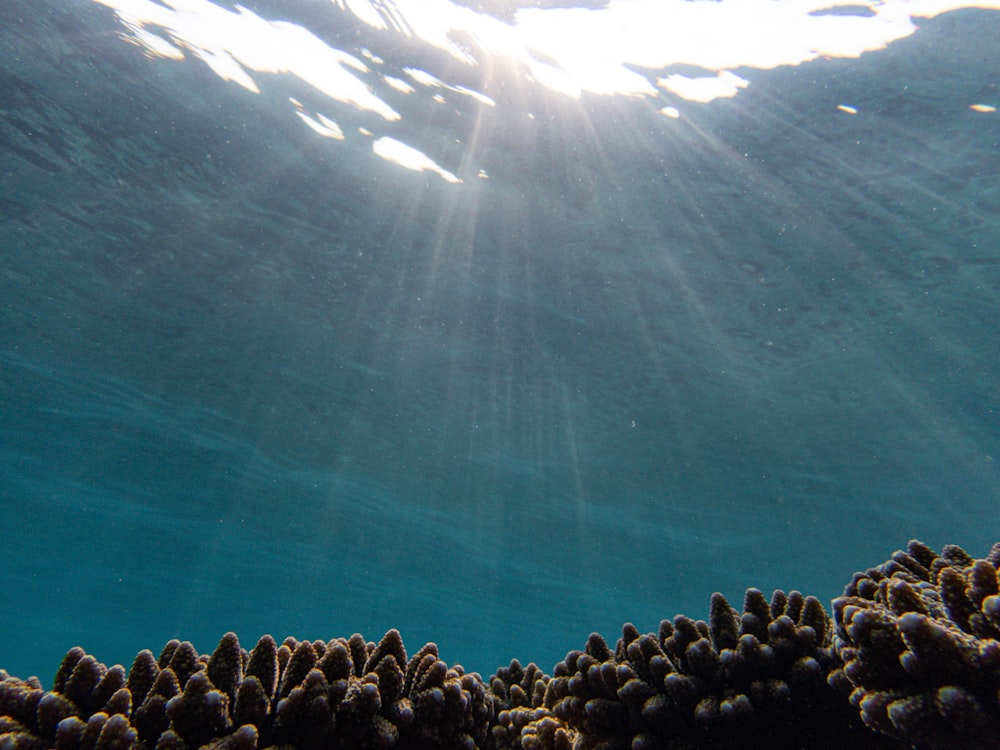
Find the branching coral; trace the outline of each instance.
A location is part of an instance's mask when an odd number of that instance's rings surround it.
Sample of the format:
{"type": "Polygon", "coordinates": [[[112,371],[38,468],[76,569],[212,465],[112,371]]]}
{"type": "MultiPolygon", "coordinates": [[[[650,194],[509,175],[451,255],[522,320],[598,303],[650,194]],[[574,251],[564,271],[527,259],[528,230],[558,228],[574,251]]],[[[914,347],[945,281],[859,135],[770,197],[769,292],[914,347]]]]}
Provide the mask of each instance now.
{"type": "Polygon", "coordinates": [[[790,747],[800,743],[810,747],[887,746],[862,727],[851,710],[826,683],[826,674],[837,662],[831,646],[831,623],[817,599],[776,591],[769,603],[757,589],[746,592],[742,614],[733,609],[721,594],[712,595],[709,623],[681,616],[662,622],[658,633],[642,635],[631,625],[626,625],[613,652],[599,635],[592,634],[583,652],[573,651],[558,665],[545,693],[545,706],[582,736],[577,747],[602,749],[790,747]]]}
{"type": "Polygon", "coordinates": [[[857,575],[834,604],[838,650],[844,666],[830,675],[830,683],[850,693],[850,702],[858,708],[865,723],[877,731],[924,750],[1000,748],[1000,573],[1000,543],[994,546],[986,559],[976,560],[959,547],[948,545],[940,555],[915,540],[884,564],[857,575]]]}
{"type": "Polygon", "coordinates": [[[981,561],[950,545],[939,555],[917,541],[885,563],[857,575],[833,605],[833,621],[816,598],[776,590],[769,601],[758,589],[748,589],[739,612],[720,594],[712,595],[707,623],[682,616],[661,622],[658,633],[643,634],[627,623],[613,650],[599,634],[591,635],[583,651],[571,651],[550,676],[514,660],[484,683],[479,675],[442,662],[433,643],[408,656],[398,631],[390,630],[376,645],[357,634],[324,642],[262,637],[249,653],[227,632],[211,655],[199,655],[190,642],[170,641],[156,658],[150,650],[139,652],[127,673],[119,664],[108,668],[78,647],[67,652],[48,692],[36,678],[21,680],[0,670],[0,750],[255,750],[266,747],[306,750],[687,750],[695,748],[916,748],[920,750],[1000,748],[1000,543],[981,561]]]}
{"type": "Polygon", "coordinates": [[[496,718],[491,734],[492,747],[496,750],[571,750],[578,738],[578,733],[570,728],[544,705],[545,692],[551,677],[542,673],[534,663],[524,668],[517,660],[513,660],[508,667],[501,668],[491,678],[490,689],[494,697],[496,718]]]}
{"type": "Polygon", "coordinates": [[[148,650],[138,654],[127,677],[121,666],[107,668],[76,647],[64,657],[50,693],[36,680],[22,681],[0,672],[0,746],[5,750],[39,750],[54,747],[64,750],[126,750],[133,747],[178,750],[210,746],[219,750],[248,750],[269,746],[288,746],[311,750],[321,748],[463,748],[484,747],[493,717],[494,701],[479,676],[441,662],[435,644],[428,644],[408,660],[398,631],[390,630],[376,646],[357,635],[324,643],[287,639],[279,648],[270,636],[264,636],[249,654],[241,649],[235,634],[227,633],[211,656],[199,656],[190,643],[171,641],[156,660],[148,650]]]}

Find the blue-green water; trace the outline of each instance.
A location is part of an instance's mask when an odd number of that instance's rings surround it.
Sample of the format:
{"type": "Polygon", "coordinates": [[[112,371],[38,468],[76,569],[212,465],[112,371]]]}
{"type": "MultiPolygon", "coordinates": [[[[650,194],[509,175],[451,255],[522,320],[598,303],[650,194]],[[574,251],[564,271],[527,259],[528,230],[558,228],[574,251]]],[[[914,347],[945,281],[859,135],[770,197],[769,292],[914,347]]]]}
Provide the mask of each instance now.
{"type": "Polygon", "coordinates": [[[120,18],[92,0],[5,0],[0,15],[0,668],[50,681],[64,651],[78,644],[110,665],[177,636],[208,652],[228,629],[250,644],[262,633],[318,639],[399,628],[409,648],[433,639],[446,660],[486,674],[515,657],[547,669],[595,630],[613,640],[626,620],[644,630],[679,612],[702,618],[713,590],[739,601],[744,587],[798,589],[829,601],[858,570],[879,562],[912,537],[982,555],[997,538],[1000,491],[1000,163],[999,12],[962,10],[919,21],[915,34],[860,57],[740,71],[752,84],[736,96],[707,103],[586,93],[577,101],[517,72],[466,66],[411,37],[371,29],[334,4],[246,2],[260,17],[301,23],[335,49],[382,58],[375,66],[401,80],[410,65],[493,98],[495,107],[449,88],[383,96],[402,117],[397,122],[330,98],[295,76],[255,72],[260,94],[222,78],[189,51],[184,60],[154,59],[123,39],[120,18]],[[384,135],[421,149],[461,184],[378,158],[371,141],[384,135]],[[317,136],[296,113],[323,113],[341,125],[345,140],[317,136]]]}

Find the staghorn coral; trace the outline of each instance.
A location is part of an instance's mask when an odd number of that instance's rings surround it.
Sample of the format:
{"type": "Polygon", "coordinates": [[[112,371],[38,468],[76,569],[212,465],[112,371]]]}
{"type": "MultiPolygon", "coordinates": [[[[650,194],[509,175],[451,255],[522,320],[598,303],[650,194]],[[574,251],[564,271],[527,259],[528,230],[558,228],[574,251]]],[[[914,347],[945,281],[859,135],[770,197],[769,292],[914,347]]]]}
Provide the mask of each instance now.
{"type": "Polygon", "coordinates": [[[777,590],[769,603],[757,589],[747,590],[742,614],[733,609],[720,593],[712,596],[709,623],[680,616],[661,622],[659,633],[642,635],[628,623],[613,652],[598,634],[592,634],[583,651],[571,651],[547,686],[544,705],[580,735],[576,748],[600,750],[661,748],[834,747],[892,747],[867,731],[826,681],[826,674],[837,664],[831,641],[832,626],[819,601],[793,591],[789,596],[777,590]]]}
{"type": "Polygon", "coordinates": [[[981,561],[950,545],[939,555],[917,541],[886,563],[857,575],[833,606],[834,622],[815,598],[776,590],[769,601],[757,589],[748,589],[739,612],[720,594],[712,595],[707,623],[682,616],[661,623],[658,633],[643,634],[627,623],[613,651],[600,635],[591,635],[583,651],[571,651],[550,676],[514,660],[484,683],[479,676],[442,662],[433,643],[408,657],[398,632],[391,629],[376,645],[358,634],[325,642],[264,637],[247,653],[233,633],[225,634],[211,655],[199,655],[190,643],[170,640],[156,658],[151,651],[139,652],[127,673],[119,664],[108,668],[77,647],[67,653],[48,692],[36,678],[20,680],[0,670],[0,750],[255,750],[268,747],[309,750],[449,750],[685,750],[691,748],[915,748],[919,750],[1000,748],[1000,543],[981,561]]]}
{"type": "Polygon", "coordinates": [[[844,666],[830,674],[830,683],[850,693],[850,700],[868,726],[887,736],[898,738],[921,750],[1000,748],[1000,553],[1000,544],[995,545],[985,559],[976,560],[956,545],[945,546],[940,555],[918,541],[911,541],[906,551],[897,551],[888,562],[856,575],[833,605],[836,627],[836,645],[844,666]]]}
{"type": "Polygon", "coordinates": [[[491,731],[491,746],[497,750],[569,750],[577,740],[579,735],[543,705],[546,688],[551,678],[532,663],[524,668],[515,658],[508,667],[501,668],[490,678],[490,689],[494,700],[496,719],[491,731]]]}
{"type": "Polygon", "coordinates": [[[494,715],[494,701],[479,676],[443,663],[434,644],[427,644],[408,660],[398,631],[390,630],[377,645],[358,635],[325,643],[287,639],[279,648],[272,637],[264,635],[250,653],[242,650],[234,633],[226,633],[211,656],[199,655],[189,642],[170,641],[156,660],[150,651],[139,652],[128,674],[118,665],[108,668],[78,648],[70,649],[59,668],[51,692],[45,692],[37,679],[19,680],[0,671],[0,747],[4,750],[130,750],[184,750],[207,747],[217,750],[253,750],[258,747],[283,746],[311,749],[399,748],[405,750],[484,747],[494,715]]]}
{"type": "Polygon", "coordinates": [[[38,679],[34,677],[24,680],[10,676],[5,670],[0,670],[0,716],[7,720],[6,726],[21,728],[27,731],[38,732],[38,722],[37,718],[39,705],[46,693],[38,679]]]}

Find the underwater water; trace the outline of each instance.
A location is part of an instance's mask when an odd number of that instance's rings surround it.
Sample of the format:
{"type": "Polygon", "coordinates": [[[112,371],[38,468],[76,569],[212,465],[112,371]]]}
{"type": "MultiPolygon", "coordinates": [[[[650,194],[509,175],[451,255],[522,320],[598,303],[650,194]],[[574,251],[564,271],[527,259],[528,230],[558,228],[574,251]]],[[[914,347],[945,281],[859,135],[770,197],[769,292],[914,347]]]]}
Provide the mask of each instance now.
{"type": "MultiPolygon", "coordinates": [[[[626,620],[645,631],[677,613],[704,618],[713,590],[739,603],[745,587],[797,589],[829,602],[858,571],[882,561],[912,538],[984,554],[997,538],[1000,491],[1000,76],[1000,12],[964,8],[914,20],[914,30],[869,51],[731,68],[747,84],[705,102],[655,82],[672,74],[712,79],[711,65],[629,63],[622,69],[649,82],[650,91],[570,90],[545,79],[569,65],[532,41],[525,59],[491,53],[468,29],[429,43],[415,21],[377,24],[371,14],[393,3],[248,2],[241,4],[4,0],[0,10],[0,668],[49,683],[64,652],[76,644],[110,665],[179,637],[208,653],[227,630],[251,645],[262,633],[312,639],[400,630],[409,649],[434,640],[445,660],[488,675],[514,657],[547,670],[596,630],[613,642],[626,620]],[[272,59],[274,36],[302,28],[294,48],[319,65],[310,79],[299,57],[272,59]],[[246,21],[258,35],[244,44],[229,37],[246,21]]],[[[872,19],[869,3],[829,3],[831,18],[872,19]]],[[[519,23],[509,7],[493,10],[492,27],[519,23]]],[[[595,47],[583,59],[596,65],[613,52],[595,47]]]]}

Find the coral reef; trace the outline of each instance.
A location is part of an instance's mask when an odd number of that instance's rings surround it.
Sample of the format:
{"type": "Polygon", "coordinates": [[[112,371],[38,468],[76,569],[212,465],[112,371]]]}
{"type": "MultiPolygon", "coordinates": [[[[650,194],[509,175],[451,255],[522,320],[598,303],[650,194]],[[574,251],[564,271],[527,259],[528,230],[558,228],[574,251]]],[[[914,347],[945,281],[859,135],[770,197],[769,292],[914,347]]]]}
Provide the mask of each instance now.
{"type": "Polygon", "coordinates": [[[661,622],[658,633],[643,634],[627,623],[613,650],[600,635],[592,634],[582,651],[570,651],[551,676],[515,660],[484,682],[479,675],[445,663],[432,642],[408,657],[399,633],[392,629],[376,644],[357,634],[324,642],[262,637],[248,653],[233,633],[225,634],[212,654],[200,656],[190,642],[169,641],[158,656],[144,649],[128,669],[105,666],[79,648],[68,651],[48,692],[37,678],[19,679],[0,670],[0,750],[254,750],[267,747],[308,750],[690,750],[698,748],[915,748],[923,750],[1000,748],[1000,542],[982,561],[951,545],[938,554],[915,540],[885,563],[857,575],[833,604],[833,620],[815,597],[777,591],[768,600],[758,589],[748,589],[739,612],[719,593],[711,597],[708,622],[681,616],[661,622]]]}
{"type": "Polygon", "coordinates": [[[921,542],[911,541],[906,551],[896,552],[888,562],[856,575],[843,594],[833,602],[838,652],[844,666],[830,674],[830,684],[850,693],[850,702],[858,708],[865,724],[884,735],[897,738],[920,750],[977,750],[1000,747],[1000,576],[1000,544],[995,545],[985,559],[975,560],[958,546],[945,546],[940,556],[921,542]]]}
{"type": "Polygon", "coordinates": [[[819,601],[796,592],[775,592],[769,603],[758,589],[747,590],[742,614],[733,609],[721,594],[712,595],[709,623],[682,616],[661,623],[658,633],[641,635],[632,625],[626,624],[613,652],[598,634],[591,635],[583,652],[573,651],[556,668],[546,690],[544,705],[580,735],[579,750],[601,749],[794,747],[894,747],[866,730],[849,705],[826,682],[827,673],[837,665],[830,620],[819,601]]]}
{"type": "Polygon", "coordinates": [[[579,735],[558,718],[544,704],[545,693],[551,678],[541,672],[535,664],[530,664],[524,669],[515,658],[507,668],[502,668],[490,679],[490,688],[495,700],[496,719],[491,731],[492,747],[496,750],[567,750],[574,747],[579,735]]]}
{"type": "Polygon", "coordinates": [[[157,660],[149,651],[139,652],[127,676],[121,666],[106,668],[77,647],[68,652],[55,676],[52,692],[45,692],[37,679],[20,680],[0,671],[0,742],[2,750],[125,750],[129,748],[247,750],[271,746],[314,748],[447,748],[466,749],[484,747],[494,715],[494,699],[479,676],[444,664],[434,644],[427,644],[408,660],[399,632],[391,629],[378,644],[368,643],[359,635],[325,642],[288,639],[279,647],[271,636],[263,636],[251,652],[242,651],[236,636],[227,632],[211,656],[200,656],[189,642],[169,641],[157,660]]]}

